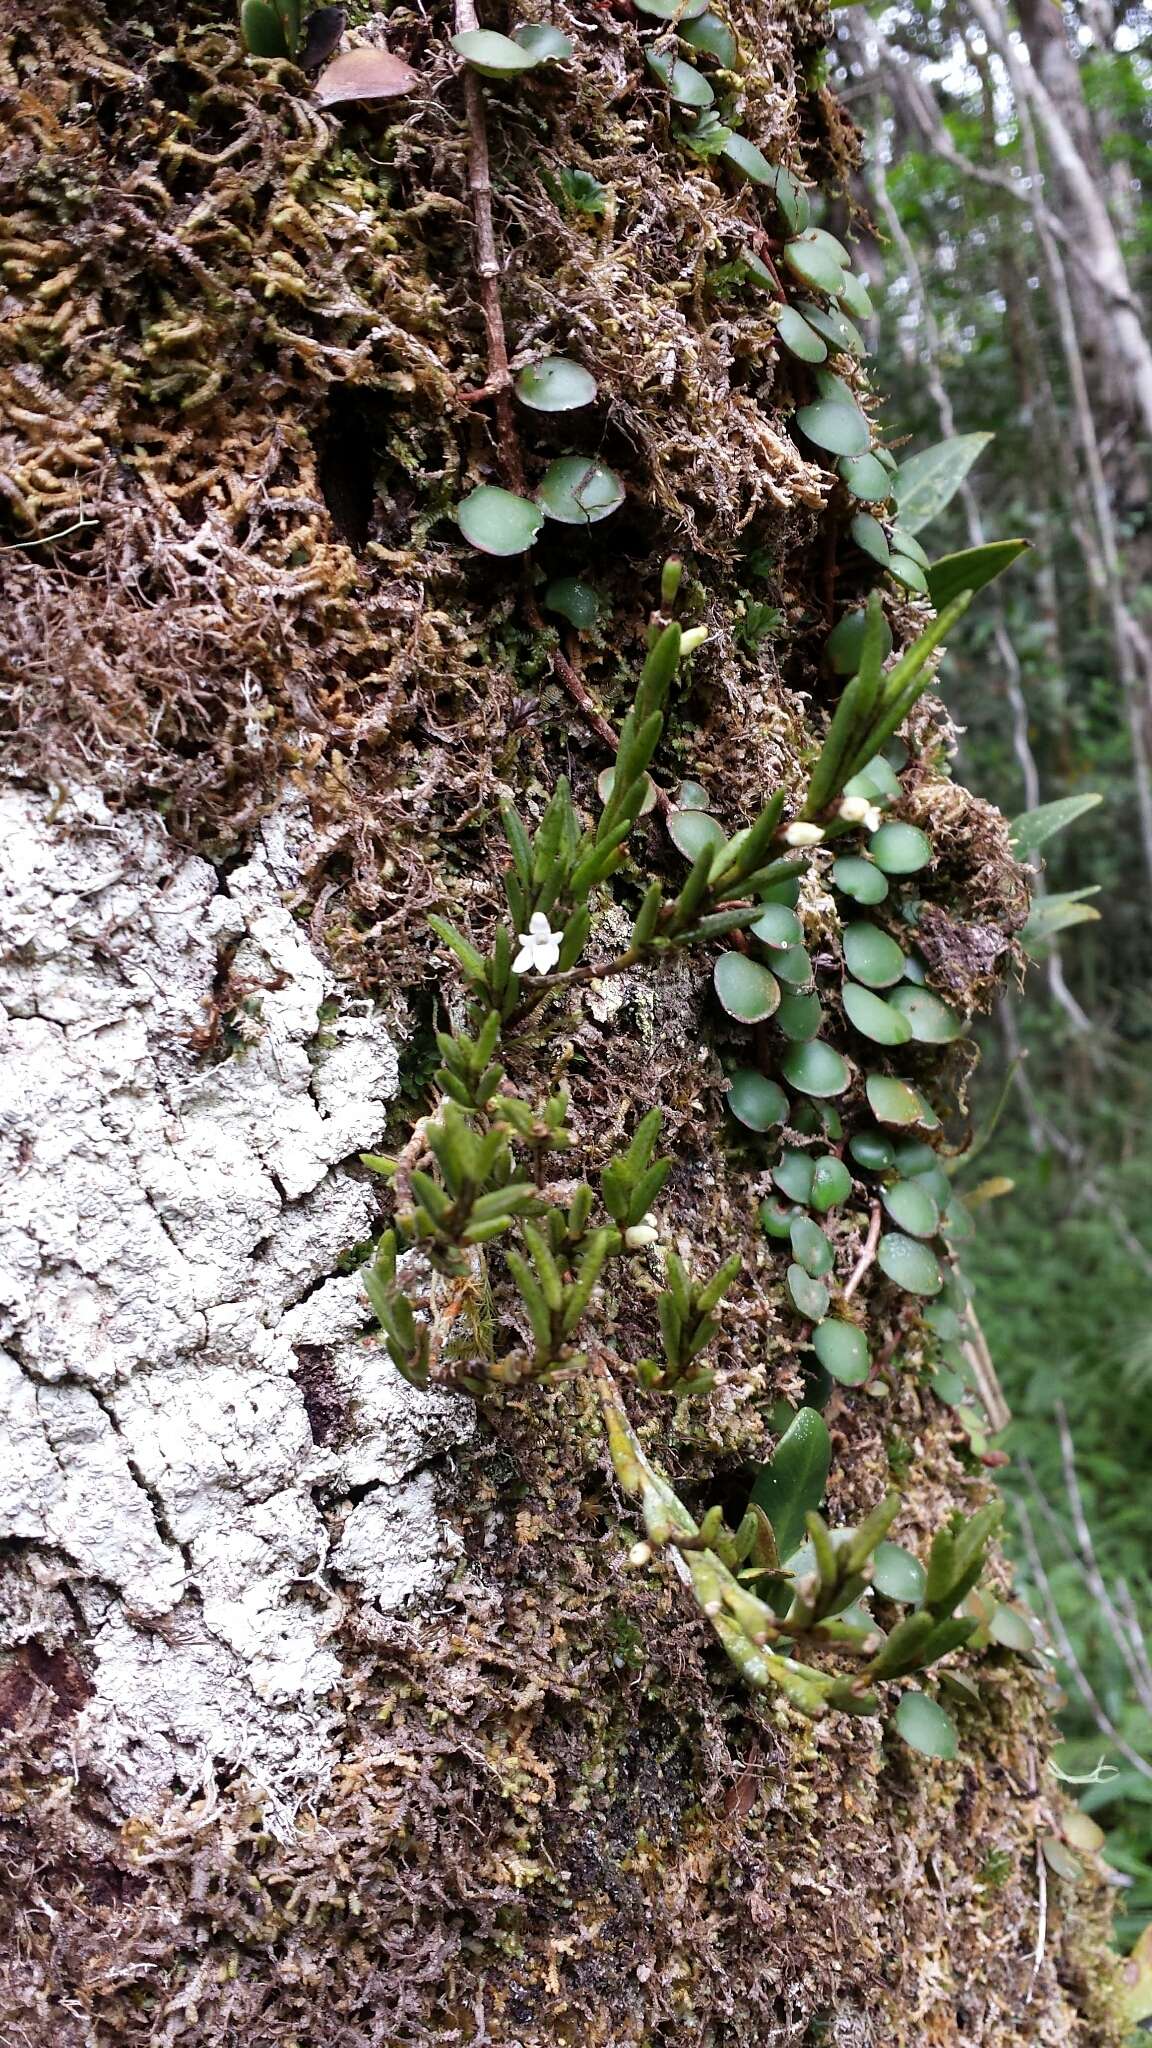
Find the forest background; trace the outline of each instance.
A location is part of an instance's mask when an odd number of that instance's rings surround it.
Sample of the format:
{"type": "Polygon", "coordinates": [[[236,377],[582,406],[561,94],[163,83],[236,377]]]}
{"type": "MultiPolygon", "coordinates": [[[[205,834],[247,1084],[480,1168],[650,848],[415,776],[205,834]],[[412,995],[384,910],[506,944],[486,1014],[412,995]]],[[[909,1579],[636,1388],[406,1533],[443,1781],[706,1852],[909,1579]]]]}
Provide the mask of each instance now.
{"type": "Polygon", "coordinates": [[[837,85],[869,140],[859,197],[876,230],[859,254],[875,283],[878,383],[912,433],[901,458],[953,435],[991,434],[964,487],[930,528],[934,554],[971,545],[982,534],[1027,536],[1032,549],[953,637],[948,705],[963,733],[959,772],[1009,814],[1095,791],[1103,801],[1043,849],[1052,942],[1038,945],[1024,1000],[1007,999],[985,1034],[985,1059],[972,1109],[977,1130],[996,1123],[982,1160],[990,1195],[969,1259],[980,1315],[1014,1419],[1005,1435],[1017,1554],[1032,1602],[1056,1640],[1065,1690],[1063,1769],[1101,1777],[1077,1794],[1106,1833],[1105,1857],[1121,1879],[1119,1937],[1127,1947],[1152,1917],[1152,1685],[1144,1651],[1151,1614],[1148,1499],[1152,1467],[1152,1254],[1149,1250],[1152,816],[1148,767],[1152,738],[1152,305],[1152,13],[1102,0],[1019,0],[1014,27],[994,0],[842,12],[837,85]]]}

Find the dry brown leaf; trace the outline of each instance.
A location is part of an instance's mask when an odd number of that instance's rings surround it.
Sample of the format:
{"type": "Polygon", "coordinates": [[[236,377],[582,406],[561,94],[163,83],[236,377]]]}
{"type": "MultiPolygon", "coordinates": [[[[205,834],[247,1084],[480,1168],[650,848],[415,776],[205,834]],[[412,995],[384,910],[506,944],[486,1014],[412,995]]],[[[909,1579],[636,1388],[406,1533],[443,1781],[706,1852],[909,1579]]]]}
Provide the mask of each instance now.
{"type": "Polygon", "coordinates": [[[393,98],[409,92],[418,81],[418,74],[399,57],[388,51],[374,46],[362,46],[341,53],[324,69],[316,83],[315,92],[320,105],[330,107],[363,100],[393,98]]]}

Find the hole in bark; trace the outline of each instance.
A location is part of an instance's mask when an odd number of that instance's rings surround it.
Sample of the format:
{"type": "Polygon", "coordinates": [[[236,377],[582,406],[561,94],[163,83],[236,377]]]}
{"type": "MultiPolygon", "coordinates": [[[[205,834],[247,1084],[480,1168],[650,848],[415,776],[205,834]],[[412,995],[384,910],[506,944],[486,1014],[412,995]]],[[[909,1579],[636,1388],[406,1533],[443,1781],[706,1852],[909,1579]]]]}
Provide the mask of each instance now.
{"type": "Polygon", "coordinates": [[[369,538],[376,488],[375,430],[382,401],[372,394],[335,387],[329,397],[325,421],[317,437],[317,471],[320,490],[337,533],[357,554],[363,551],[369,538]]]}

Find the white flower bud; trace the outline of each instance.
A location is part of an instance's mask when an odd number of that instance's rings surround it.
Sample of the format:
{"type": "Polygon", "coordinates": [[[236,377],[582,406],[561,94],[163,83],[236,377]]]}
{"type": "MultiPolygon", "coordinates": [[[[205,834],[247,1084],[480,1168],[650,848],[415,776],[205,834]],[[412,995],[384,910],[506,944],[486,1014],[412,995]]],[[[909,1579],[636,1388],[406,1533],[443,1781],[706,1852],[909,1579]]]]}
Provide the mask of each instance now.
{"type": "Polygon", "coordinates": [[[691,655],[710,638],[708,629],[698,626],[682,631],[680,647],[681,658],[685,658],[691,655]]]}
{"type": "Polygon", "coordinates": [[[630,1249],[645,1249],[659,1240],[659,1231],[650,1213],[638,1223],[626,1229],[624,1233],[624,1245],[630,1249]]]}
{"type": "Polygon", "coordinates": [[[798,848],[814,847],[822,842],[825,836],[823,828],[811,823],[797,822],[787,827],[783,836],[786,844],[798,848]]]}
{"type": "Polygon", "coordinates": [[[643,1540],[635,1544],[628,1554],[627,1561],[629,1568],[640,1569],[650,1563],[653,1555],[652,1546],[643,1540]]]}
{"type": "Polygon", "coordinates": [[[844,797],[838,807],[838,815],[844,822],[852,824],[861,824],[866,821],[873,807],[867,798],[859,796],[855,797],[844,797]]]}

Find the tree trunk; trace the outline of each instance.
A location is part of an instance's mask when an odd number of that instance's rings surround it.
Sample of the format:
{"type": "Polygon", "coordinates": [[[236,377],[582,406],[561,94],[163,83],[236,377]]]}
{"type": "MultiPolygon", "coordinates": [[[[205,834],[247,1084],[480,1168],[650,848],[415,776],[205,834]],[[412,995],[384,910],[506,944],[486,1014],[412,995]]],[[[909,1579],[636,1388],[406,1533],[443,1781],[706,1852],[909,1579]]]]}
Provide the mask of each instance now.
{"type": "MultiPolygon", "coordinates": [[[[2,492],[10,782],[0,816],[7,893],[3,1536],[7,2039],[36,2043],[600,2044],[1111,2044],[1104,1893],[1091,1859],[1061,1878],[1044,1861],[1063,1823],[1039,1663],[986,1641],[949,1659],[977,1685],[953,1761],[916,1753],[876,1713],[808,1720],[778,1692],[746,1689],[672,1569],[631,1549],[640,1531],[604,1448],[593,1389],[578,1374],[482,1397],[404,1383],[375,1332],[360,1273],[393,1203],[361,1152],[399,1153],[436,1098],[434,1029],[462,1023],[461,981],[426,922],[438,910],[486,947],[502,915],[500,803],[513,796],[533,823],[564,772],[586,817],[634,691],[667,557],[684,558],[681,616],[711,636],[676,682],[654,778],[702,780],[726,828],[746,826],[778,787],[798,811],[838,687],[821,657],[829,626],[869,585],[831,462],[789,429],[812,373],[777,347],[768,295],[729,267],[746,251],[780,262],[779,217],[722,159],[690,152],[645,56],[664,24],[623,6],[555,12],[576,54],[506,85],[460,74],[447,7],[397,8],[359,34],[400,52],[417,76],[406,97],[324,113],[299,69],[244,56],[231,21],[161,3],[146,13],[61,6],[8,18],[0,82],[7,120],[2,492]],[[478,485],[535,488],[548,461],[571,451],[609,463],[627,483],[624,507],[586,531],[549,521],[526,567],[469,550],[451,512],[478,485]],[[596,375],[596,408],[569,417],[514,406],[501,374],[501,333],[513,367],[562,350],[596,375]],[[574,575],[599,592],[599,624],[569,631],[547,584],[574,575]]],[[[874,1363],[867,1388],[817,1384],[783,1249],[756,1221],[780,1139],[743,1133],[725,1109],[725,1073],[780,1058],[783,1041],[727,1019],[711,993],[711,946],[577,986],[510,1036],[501,1058],[526,1097],[568,1087],[579,1172],[597,1173],[655,1104],[673,1172],[654,1204],[658,1234],[703,1273],[740,1254],[706,1392],[678,1400],[629,1385],[631,1425],[693,1510],[738,1513],[789,1412],[819,1391],[834,1446],[827,1512],[843,1526],[899,1488],[898,1539],[913,1550],[990,1496],[979,1418],[933,1384],[939,1339],[868,1254],[880,1205],[862,1170],[830,1236],[874,1363]]],[[[913,715],[897,813],[933,838],[916,915],[931,982],[961,1009],[987,1007],[1025,901],[1001,819],[947,776],[948,720],[931,700],[913,715]]],[[[772,3],[733,15],[741,130],[815,189],[840,189],[855,138],[820,81],[824,17],[772,3]]],[[[645,883],[686,874],[657,810],[598,906],[589,959],[625,941],[645,883]]],[[[628,1358],[652,1349],[660,1258],[644,1249],[599,1301],[597,1330],[628,1358]]],[[[454,1301],[465,1359],[517,1339],[517,1301],[498,1248],[454,1301]]],[[[965,1051],[912,1047],[912,1073],[962,1142],[965,1051]]],[[[819,852],[799,906],[818,969],[839,958],[840,921],[819,852]]],[[[842,1021],[832,996],[825,1031],[852,1059],[844,1129],[866,1125],[860,1074],[889,1064],[842,1021]]],[[[889,584],[885,601],[899,642],[927,616],[889,584]]],[[[791,1142],[808,1145],[820,1111],[793,1102],[791,1142]]]]}

